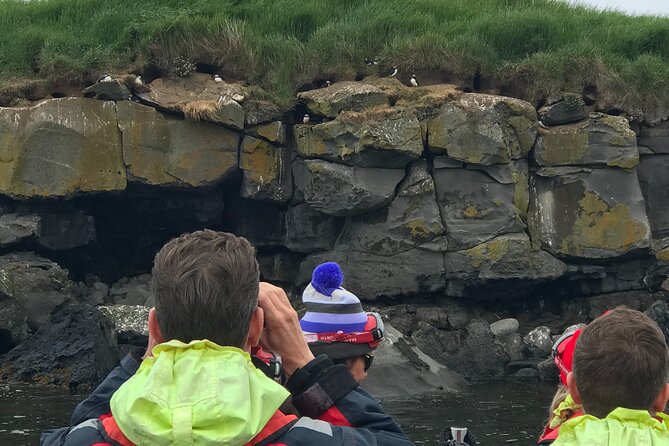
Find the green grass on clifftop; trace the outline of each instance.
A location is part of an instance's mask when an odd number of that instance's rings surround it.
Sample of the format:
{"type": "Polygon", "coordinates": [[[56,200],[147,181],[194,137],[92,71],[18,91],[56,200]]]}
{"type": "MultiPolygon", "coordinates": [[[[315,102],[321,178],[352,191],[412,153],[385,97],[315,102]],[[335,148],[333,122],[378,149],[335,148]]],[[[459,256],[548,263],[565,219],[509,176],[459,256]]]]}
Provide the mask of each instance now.
{"type": "Polygon", "coordinates": [[[0,84],[5,87],[38,79],[53,82],[84,82],[106,70],[142,69],[152,66],[166,73],[174,69],[174,58],[185,57],[197,63],[212,65],[229,79],[242,79],[265,88],[277,98],[290,98],[296,89],[317,79],[353,79],[358,72],[365,72],[364,58],[378,56],[388,65],[397,65],[406,76],[414,71],[425,78],[429,75],[441,81],[471,82],[475,72],[480,72],[484,87],[496,87],[509,94],[532,100],[563,90],[578,91],[590,83],[615,99],[609,102],[628,111],[641,109],[650,114],[669,109],[669,19],[653,17],[630,17],[614,12],[599,12],[550,0],[145,0],[54,0],[34,1],[0,0],[0,84]]]}

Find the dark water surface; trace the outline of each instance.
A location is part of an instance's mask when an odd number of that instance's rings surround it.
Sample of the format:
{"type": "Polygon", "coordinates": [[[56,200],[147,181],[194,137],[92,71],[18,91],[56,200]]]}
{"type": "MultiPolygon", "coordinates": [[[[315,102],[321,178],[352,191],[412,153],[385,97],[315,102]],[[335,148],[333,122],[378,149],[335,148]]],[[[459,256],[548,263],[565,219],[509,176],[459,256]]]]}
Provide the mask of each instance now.
{"type": "MultiPolygon", "coordinates": [[[[465,425],[475,432],[482,446],[515,445],[533,445],[546,415],[546,408],[555,389],[554,385],[542,385],[538,383],[498,382],[489,384],[477,384],[460,393],[438,393],[411,398],[381,400],[384,406],[396,419],[415,442],[421,445],[436,445],[436,439],[442,428],[457,425],[465,425]]],[[[23,385],[0,386],[0,446],[14,446],[35,445],[39,444],[39,434],[45,429],[67,425],[73,408],[86,395],[73,395],[61,389],[23,385]]]]}

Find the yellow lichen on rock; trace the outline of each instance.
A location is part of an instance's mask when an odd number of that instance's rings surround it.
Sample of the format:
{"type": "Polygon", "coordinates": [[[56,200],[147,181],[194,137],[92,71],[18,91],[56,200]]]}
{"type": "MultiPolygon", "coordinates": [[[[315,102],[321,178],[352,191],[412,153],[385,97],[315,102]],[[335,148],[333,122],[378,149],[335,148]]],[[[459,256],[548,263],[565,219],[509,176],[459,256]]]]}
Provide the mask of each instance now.
{"type": "Polygon", "coordinates": [[[583,255],[585,249],[600,249],[613,250],[617,252],[624,252],[637,243],[647,237],[647,226],[642,222],[634,219],[628,206],[624,204],[617,204],[610,208],[605,202],[594,193],[587,191],[579,202],[580,211],[574,224],[573,230],[568,238],[563,240],[561,248],[563,252],[575,255],[583,255]]]}

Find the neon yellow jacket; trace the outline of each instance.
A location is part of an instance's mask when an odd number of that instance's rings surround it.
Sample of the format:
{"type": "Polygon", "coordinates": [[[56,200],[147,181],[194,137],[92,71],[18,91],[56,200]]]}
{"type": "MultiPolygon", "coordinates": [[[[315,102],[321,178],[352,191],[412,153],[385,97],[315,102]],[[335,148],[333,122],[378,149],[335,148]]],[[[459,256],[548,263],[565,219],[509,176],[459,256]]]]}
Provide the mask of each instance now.
{"type": "Polygon", "coordinates": [[[599,419],[590,415],[586,415],[568,420],[560,428],[558,437],[552,446],[575,446],[579,445],[596,446],[669,446],[669,418],[666,414],[658,413],[657,417],[663,421],[651,417],[648,411],[619,408],[610,413],[605,419],[599,419]]]}
{"type": "Polygon", "coordinates": [[[179,341],[170,341],[153,348],[154,357],[145,359],[135,374],[118,389],[111,399],[111,410],[117,424],[126,437],[137,445],[242,445],[254,438],[264,427],[289,394],[282,386],[270,379],[253,366],[249,354],[235,347],[223,347],[206,340],[185,344],[179,341]]]}

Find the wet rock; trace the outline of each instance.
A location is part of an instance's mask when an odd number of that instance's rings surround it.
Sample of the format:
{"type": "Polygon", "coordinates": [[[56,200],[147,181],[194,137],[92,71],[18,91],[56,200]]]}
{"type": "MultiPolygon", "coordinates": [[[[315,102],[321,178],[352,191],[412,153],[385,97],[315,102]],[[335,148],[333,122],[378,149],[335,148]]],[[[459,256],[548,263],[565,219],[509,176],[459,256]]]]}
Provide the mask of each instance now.
{"type": "Polygon", "coordinates": [[[557,383],[559,382],[559,371],[552,358],[548,358],[538,364],[537,367],[538,372],[540,381],[544,382],[557,383]]]}
{"type": "Polygon", "coordinates": [[[287,202],[292,195],[292,178],[290,160],[290,154],[287,148],[275,146],[266,141],[246,135],[242,141],[240,153],[240,167],[243,172],[243,178],[240,193],[242,197],[247,198],[280,202],[287,202]]]}
{"type": "MultiPolygon", "coordinates": [[[[645,201],[646,208],[649,221],[653,236],[653,238],[658,239],[669,237],[669,196],[666,192],[669,188],[669,175],[665,174],[669,171],[669,155],[659,155],[655,156],[643,157],[640,162],[638,169],[639,180],[645,201]]],[[[669,254],[666,259],[669,260],[669,254]]]]}
{"type": "Polygon", "coordinates": [[[52,250],[65,250],[87,245],[96,239],[96,231],[94,217],[83,213],[79,211],[66,211],[62,212],[44,212],[40,213],[41,219],[38,242],[40,245],[52,250]]]}
{"type": "Polygon", "coordinates": [[[306,158],[317,158],[363,167],[403,168],[411,161],[419,157],[423,151],[422,132],[415,109],[392,108],[383,110],[375,110],[361,113],[351,112],[343,112],[334,120],[315,125],[304,125],[296,126],[295,133],[298,154],[306,158]]]}
{"type": "Polygon", "coordinates": [[[298,205],[289,207],[285,215],[285,246],[292,251],[303,252],[307,253],[311,252],[331,250],[334,246],[335,241],[342,223],[341,219],[320,213],[304,203],[298,205]]]}
{"type": "Polygon", "coordinates": [[[53,311],[74,298],[75,292],[75,285],[68,277],[67,271],[62,269],[55,263],[31,253],[18,253],[0,256],[0,294],[3,298],[1,303],[2,307],[13,306],[15,302],[25,310],[27,324],[31,331],[35,331],[47,323],[53,311]]]}
{"type": "Polygon", "coordinates": [[[44,101],[32,107],[20,108],[0,108],[0,150],[5,161],[0,164],[0,194],[22,197],[64,197],[83,192],[121,191],[126,188],[126,173],[121,151],[121,136],[118,130],[114,103],[81,98],[62,98],[44,101]]]}
{"type": "Polygon", "coordinates": [[[560,168],[553,171],[539,171],[530,181],[531,198],[528,225],[533,240],[555,255],[579,258],[608,258],[620,256],[629,252],[650,247],[650,229],[636,172],[617,169],[600,169],[576,171],[560,168]]]}
{"type": "Polygon", "coordinates": [[[524,343],[522,338],[520,334],[516,333],[509,333],[509,334],[498,336],[496,336],[496,339],[503,347],[508,356],[511,361],[518,361],[522,360],[524,356],[523,351],[524,343]]]}
{"type": "Polygon", "coordinates": [[[509,378],[516,380],[527,381],[538,381],[540,378],[539,371],[533,368],[526,368],[518,370],[515,374],[509,376],[509,378]]]}
{"type": "Polygon", "coordinates": [[[441,307],[418,307],[416,310],[416,318],[421,321],[424,321],[436,328],[443,330],[447,330],[452,327],[449,321],[449,315],[451,314],[450,307],[449,309],[439,306],[441,307]]]}
{"type": "Polygon", "coordinates": [[[0,247],[5,247],[29,238],[39,232],[40,224],[40,217],[37,215],[20,215],[15,213],[0,215],[0,247]]]}
{"type": "Polygon", "coordinates": [[[490,324],[490,329],[493,335],[497,337],[505,336],[507,335],[516,333],[519,328],[519,323],[517,319],[511,318],[506,318],[508,319],[503,319],[490,324]]]}
{"type": "Polygon", "coordinates": [[[669,344],[669,304],[665,301],[658,300],[651,305],[645,312],[651,319],[655,321],[662,331],[665,337],[667,344],[669,344]]]}
{"type": "Polygon", "coordinates": [[[550,327],[540,326],[531,331],[528,335],[523,338],[523,341],[529,346],[532,353],[538,357],[544,357],[550,354],[553,344],[550,327]]]}
{"type": "Polygon", "coordinates": [[[438,113],[428,124],[428,145],[431,151],[438,154],[447,153],[450,158],[470,163],[489,165],[508,162],[524,157],[533,146],[537,132],[537,118],[535,108],[525,101],[498,96],[475,94],[463,95],[457,100],[444,104],[438,113]]]}
{"type": "Polygon", "coordinates": [[[95,387],[112,369],[117,364],[118,354],[112,323],[95,309],[87,304],[69,305],[57,312],[48,323],[27,341],[14,349],[6,355],[0,370],[0,376],[7,380],[30,382],[63,386],[73,389],[95,387]]]}
{"type": "Polygon", "coordinates": [[[344,246],[333,251],[309,256],[302,262],[296,284],[305,284],[309,282],[313,269],[321,263],[329,261],[338,262],[342,268],[346,277],[344,286],[363,300],[372,300],[381,296],[395,296],[422,293],[430,293],[439,291],[444,288],[444,273],[443,258],[441,254],[423,250],[419,248],[411,250],[388,257],[359,252],[347,251],[344,246]]]}
{"type": "Polygon", "coordinates": [[[446,365],[452,370],[471,380],[489,379],[502,377],[505,373],[505,367],[509,360],[509,356],[504,350],[503,346],[496,342],[487,322],[480,319],[473,319],[464,330],[448,332],[438,330],[425,323],[421,323],[412,336],[417,346],[446,365]]]}
{"type": "Polygon", "coordinates": [[[127,86],[124,82],[117,80],[113,80],[110,82],[98,82],[86,88],[84,88],[82,92],[85,98],[89,98],[104,101],[120,101],[129,100],[131,97],[131,93],[127,86]]]}
{"type": "Polygon", "coordinates": [[[96,306],[101,305],[106,302],[109,295],[109,287],[105,284],[101,282],[94,282],[88,290],[87,301],[91,306],[96,306]]]}
{"type": "Polygon", "coordinates": [[[541,108],[538,113],[540,120],[546,125],[551,126],[567,124],[579,121],[589,117],[585,109],[585,103],[581,94],[565,94],[559,101],[541,108]]]}
{"type": "Polygon", "coordinates": [[[130,102],[118,103],[118,124],[123,133],[123,158],[128,168],[128,174],[131,180],[153,185],[194,187],[207,186],[221,182],[237,171],[237,153],[239,142],[239,134],[213,124],[176,119],[162,115],[153,108],[130,102]]]}
{"type": "Polygon", "coordinates": [[[396,169],[362,168],[342,165],[320,160],[296,160],[293,164],[293,172],[295,185],[298,192],[304,197],[304,201],[318,211],[335,216],[354,216],[380,207],[390,202],[394,196],[396,186],[404,176],[404,170],[396,169]]]}
{"type": "Polygon", "coordinates": [[[666,121],[654,127],[641,127],[640,133],[638,139],[638,145],[646,147],[656,154],[669,154],[669,121],[666,121]]]}
{"type": "Polygon", "coordinates": [[[138,95],[144,103],[152,107],[171,111],[182,112],[188,117],[225,125],[239,130],[243,129],[245,120],[244,111],[241,105],[232,98],[237,97],[244,97],[246,93],[244,87],[238,84],[222,83],[216,83],[209,74],[199,73],[194,73],[190,76],[181,78],[158,78],[151,82],[149,91],[138,95]]]}
{"type": "Polygon", "coordinates": [[[112,306],[101,306],[96,309],[105,316],[112,322],[119,344],[128,344],[146,347],[149,333],[148,328],[148,319],[150,308],[140,305],[116,305],[112,306]]]}
{"type": "Polygon", "coordinates": [[[376,396],[408,396],[437,390],[455,390],[463,388],[465,383],[457,374],[451,371],[444,365],[438,362],[417,347],[411,338],[405,336],[389,324],[385,324],[385,338],[375,353],[374,365],[370,369],[367,377],[362,384],[363,388],[376,396]]]}
{"type": "Polygon", "coordinates": [[[12,348],[22,343],[27,340],[30,334],[27,322],[27,315],[25,307],[23,303],[4,295],[0,288],[0,333],[4,334],[0,347],[0,355],[4,354],[12,348]]]}
{"type": "Polygon", "coordinates": [[[527,177],[528,173],[527,164],[524,160],[505,165],[466,169],[438,168],[435,160],[434,178],[437,198],[444,225],[447,230],[449,249],[456,250],[470,248],[504,233],[522,232],[526,228],[523,219],[527,209],[528,193],[527,177]]]}
{"type": "Polygon", "coordinates": [[[334,83],[331,87],[313,90],[301,93],[298,93],[299,100],[306,106],[310,113],[317,115],[334,118],[342,111],[348,111],[361,112],[365,110],[381,106],[387,106],[389,102],[388,96],[379,88],[375,86],[358,82],[343,81],[334,83]]]}
{"type": "MultiPolygon", "coordinates": [[[[526,233],[504,235],[464,251],[445,253],[446,273],[447,280],[456,280],[468,287],[484,285],[491,281],[514,280],[522,281],[526,286],[528,282],[537,282],[554,280],[564,275],[567,269],[564,263],[543,250],[534,248],[526,233]]],[[[523,285],[517,282],[516,287],[523,285]]]]}
{"type": "Polygon", "coordinates": [[[541,166],[553,166],[584,165],[632,168],[638,164],[639,156],[635,133],[629,126],[627,119],[623,117],[611,116],[600,113],[592,113],[589,118],[583,122],[544,129],[540,129],[534,149],[534,159],[541,166]]]}
{"type": "Polygon", "coordinates": [[[295,253],[277,253],[279,254],[263,255],[258,256],[258,260],[260,268],[262,279],[266,281],[276,281],[290,283],[294,283],[296,277],[298,273],[300,264],[303,256],[295,253]]]}
{"type": "Polygon", "coordinates": [[[340,243],[348,244],[349,249],[380,255],[393,255],[416,247],[433,239],[444,232],[440,214],[436,201],[434,183],[427,169],[427,165],[423,160],[413,164],[406,178],[400,183],[397,194],[388,206],[365,214],[361,216],[349,218],[340,243]]]}
{"type": "Polygon", "coordinates": [[[117,305],[147,305],[151,297],[151,274],[145,274],[135,277],[122,279],[113,284],[110,289],[109,295],[111,300],[117,305]]]}

